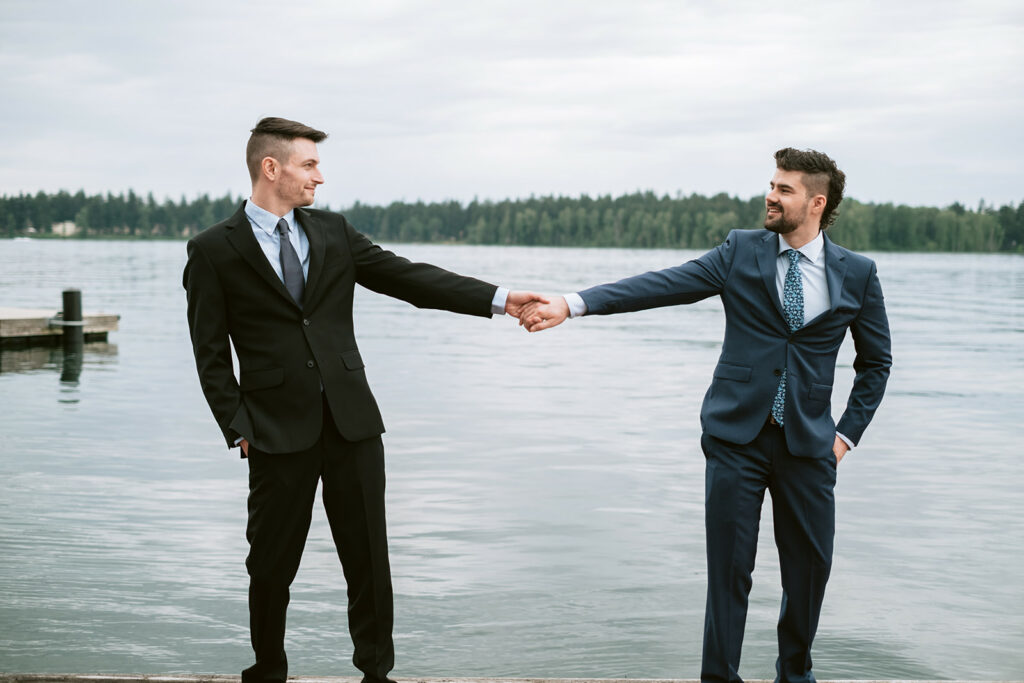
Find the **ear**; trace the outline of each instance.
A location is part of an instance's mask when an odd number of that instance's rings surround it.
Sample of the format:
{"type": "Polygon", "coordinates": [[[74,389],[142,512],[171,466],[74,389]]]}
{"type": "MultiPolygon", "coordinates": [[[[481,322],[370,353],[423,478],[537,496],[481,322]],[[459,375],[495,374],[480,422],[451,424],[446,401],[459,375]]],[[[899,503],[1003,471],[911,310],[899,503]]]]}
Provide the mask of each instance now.
{"type": "Polygon", "coordinates": [[[277,160],[270,156],[266,156],[261,161],[260,168],[262,176],[269,181],[275,181],[279,171],[279,166],[277,160]]]}
{"type": "Polygon", "coordinates": [[[818,194],[813,197],[811,201],[811,207],[816,213],[820,214],[824,212],[825,207],[827,203],[827,199],[824,195],[818,194]]]}

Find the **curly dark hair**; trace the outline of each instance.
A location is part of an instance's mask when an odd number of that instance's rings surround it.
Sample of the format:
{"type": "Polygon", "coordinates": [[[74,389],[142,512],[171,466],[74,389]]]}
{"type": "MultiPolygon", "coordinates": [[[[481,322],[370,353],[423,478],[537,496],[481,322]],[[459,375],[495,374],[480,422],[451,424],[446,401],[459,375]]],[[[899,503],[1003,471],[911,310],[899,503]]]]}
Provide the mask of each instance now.
{"type": "Polygon", "coordinates": [[[251,179],[254,183],[258,175],[261,162],[267,155],[284,162],[283,156],[289,152],[288,147],[290,142],[298,138],[306,138],[318,144],[328,137],[327,133],[295,121],[277,117],[266,117],[261,119],[252,130],[246,149],[246,160],[251,179]]]}
{"type": "Polygon", "coordinates": [[[805,183],[809,197],[820,193],[826,197],[826,204],[820,220],[820,227],[824,230],[833,224],[838,215],[837,208],[842,200],[845,187],[845,175],[831,158],[823,153],[811,149],[803,150],[788,147],[779,150],[774,154],[778,169],[789,171],[799,171],[805,174],[805,183]]]}

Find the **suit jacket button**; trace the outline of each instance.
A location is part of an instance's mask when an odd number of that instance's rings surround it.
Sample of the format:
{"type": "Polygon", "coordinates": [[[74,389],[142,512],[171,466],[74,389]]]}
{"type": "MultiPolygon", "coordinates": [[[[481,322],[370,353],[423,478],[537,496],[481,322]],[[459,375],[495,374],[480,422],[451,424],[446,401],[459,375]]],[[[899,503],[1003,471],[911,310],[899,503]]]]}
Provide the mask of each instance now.
{"type": "Polygon", "coordinates": [[[309,360],[306,365],[307,365],[308,368],[312,368],[316,365],[315,364],[313,360],[309,360]]]}
{"type": "Polygon", "coordinates": [[[308,319],[303,319],[303,325],[305,326],[309,326],[311,323],[312,322],[308,319]]]}
{"type": "Polygon", "coordinates": [[[781,369],[776,368],[773,372],[776,377],[780,377],[782,373],[781,369]]]}

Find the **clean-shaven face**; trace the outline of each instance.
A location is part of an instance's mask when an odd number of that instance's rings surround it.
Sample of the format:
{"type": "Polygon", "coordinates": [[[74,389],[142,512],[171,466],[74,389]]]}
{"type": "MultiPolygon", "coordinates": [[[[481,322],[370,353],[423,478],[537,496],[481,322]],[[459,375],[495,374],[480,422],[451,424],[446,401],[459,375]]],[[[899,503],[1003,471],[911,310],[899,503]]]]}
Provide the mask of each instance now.
{"type": "Polygon", "coordinates": [[[789,171],[777,169],[770,184],[770,191],[766,196],[766,215],[764,227],[779,234],[787,234],[801,226],[806,220],[811,199],[803,182],[803,173],[799,171],[789,171]]]}
{"type": "Polygon", "coordinates": [[[286,161],[280,162],[280,175],[275,187],[276,195],[293,208],[312,205],[314,201],[316,187],[325,181],[319,169],[319,157],[316,145],[312,140],[305,138],[297,138],[291,142],[290,155],[286,161]]]}

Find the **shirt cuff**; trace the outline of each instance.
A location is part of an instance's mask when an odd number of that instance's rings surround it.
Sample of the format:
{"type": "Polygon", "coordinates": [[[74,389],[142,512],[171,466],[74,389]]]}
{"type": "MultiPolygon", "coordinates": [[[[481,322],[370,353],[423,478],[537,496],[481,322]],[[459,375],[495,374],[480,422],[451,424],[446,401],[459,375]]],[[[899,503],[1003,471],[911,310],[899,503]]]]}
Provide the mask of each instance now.
{"type": "Polygon", "coordinates": [[[836,436],[846,443],[851,451],[855,446],[851,439],[841,433],[836,432],[836,436]]]}
{"type": "Polygon", "coordinates": [[[564,294],[564,298],[569,307],[569,317],[572,318],[579,317],[585,315],[587,311],[587,307],[581,296],[577,293],[564,294]]]}
{"type": "Polygon", "coordinates": [[[498,287],[492,300],[491,307],[491,313],[494,315],[504,315],[506,311],[506,304],[509,293],[509,289],[502,287],[498,287]]]}

